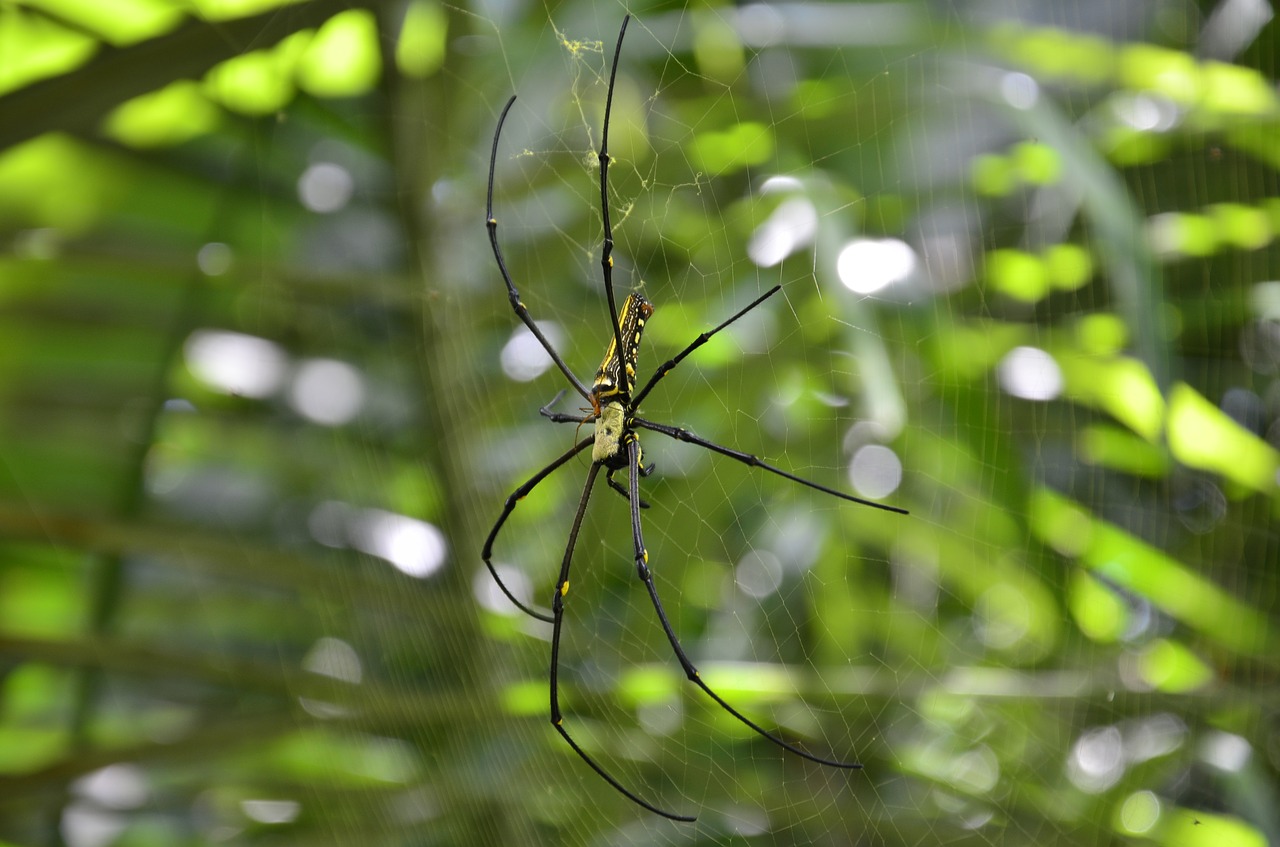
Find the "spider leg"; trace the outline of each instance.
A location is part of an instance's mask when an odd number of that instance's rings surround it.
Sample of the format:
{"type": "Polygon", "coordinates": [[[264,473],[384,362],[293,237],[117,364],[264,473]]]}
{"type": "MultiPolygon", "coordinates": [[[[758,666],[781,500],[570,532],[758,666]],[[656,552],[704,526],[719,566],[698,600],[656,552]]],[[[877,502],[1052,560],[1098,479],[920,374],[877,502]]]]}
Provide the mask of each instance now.
{"type": "MultiPolygon", "coordinates": [[[[697,668],[685,652],[666,614],[648,565],[648,554],[645,548],[639,510],[633,507],[631,511],[632,530],[637,574],[644,583],[667,638],[688,679],[700,688],[728,713],[760,735],[789,752],[816,763],[843,769],[861,769],[862,764],[824,758],[806,752],[766,730],[733,707],[703,681],[697,668]]],[[[633,437],[628,443],[628,454],[630,461],[630,484],[634,497],[638,492],[639,474],[638,470],[639,450],[638,441],[633,437]]]]}
{"type": "Polygon", "coordinates": [[[544,417],[556,423],[573,423],[584,424],[593,420],[595,415],[576,415],[565,413],[559,413],[551,411],[551,407],[558,403],[566,391],[562,389],[554,398],[545,405],[539,409],[539,413],[544,417]]]}
{"type": "Polygon", "coordinates": [[[552,602],[553,622],[550,673],[550,720],[556,730],[583,761],[587,763],[597,774],[628,799],[645,809],[672,820],[687,822],[695,821],[695,817],[676,814],[662,809],[644,800],[625,787],[582,749],[563,726],[563,715],[560,708],[558,694],[558,662],[565,601],[569,588],[569,571],[576,543],[589,500],[601,463],[593,462],[589,471],[579,506],[572,525],[552,602]]]}
{"type": "Polygon", "coordinates": [[[585,424],[593,421],[596,417],[589,415],[576,415],[565,413],[556,413],[540,410],[544,417],[554,423],[568,423],[585,424]]]}
{"type": "Polygon", "coordinates": [[[612,255],[614,244],[607,191],[607,180],[608,166],[611,160],[607,151],[612,102],[621,48],[630,17],[629,13],[624,18],[619,32],[611,69],[606,98],[606,104],[601,136],[601,145],[598,155],[600,166],[600,188],[602,219],[604,235],[601,257],[603,277],[613,330],[615,350],[624,351],[612,277],[613,262],[612,255]]]}
{"type": "Polygon", "coordinates": [[[585,438],[541,470],[514,491],[507,497],[502,512],[488,535],[482,550],[482,558],[493,578],[508,599],[524,613],[539,620],[550,623],[554,622],[553,617],[531,609],[514,596],[499,576],[491,560],[493,545],[503,525],[518,503],[544,479],[594,442],[592,438],[585,438]]]}
{"type": "Polygon", "coordinates": [[[897,507],[856,497],[789,473],[764,461],[753,455],[716,444],[693,433],[687,429],[658,423],[634,417],[631,422],[634,426],[663,434],[673,439],[697,445],[735,460],[746,465],[759,468],[802,485],[845,500],[878,509],[904,515],[909,514],[907,510],[897,507]]]}
{"type": "Polygon", "coordinates": [[[634,397],[631,404],[632,409],[638,408],[641,402],[659,381],[689,355],[708,341],[713,336],[754,309],[781,289],[781,284],[775,286],[716,327],[701,334],[681,352],[658,367],[645,385],[634,397]]]}
{"type": "Polygon", "coordinates": [[[493,196],[497,155],[500,135],[507,116],[516,99],[514,94],[507,102],[501,113],[493,139],[488,180],[486,214],[486,224],[493,254],[507,288],[509,301],[515,313],[531,332],[569,381],[575,390],[586,400],[592,399],[589,390],[573,373],[535,322],[520,297],[505,263],[497,235],[498,223],[493,214],[493,196]]]}
{"type": "MultiPolygon", "coordinates": [[[[630,492],[613,478],[614,470],[609,470],[606,475],[606,482],[611,488],[620,494],[630,502],[630,492]]],[[[653,471],[653,466],[651,465],[641,471],[642,475],[646,476],[653,471]]],[[[650,505],[642,499],[639,502],[640,508],[645,509],[650,508],[650,505]]]]}

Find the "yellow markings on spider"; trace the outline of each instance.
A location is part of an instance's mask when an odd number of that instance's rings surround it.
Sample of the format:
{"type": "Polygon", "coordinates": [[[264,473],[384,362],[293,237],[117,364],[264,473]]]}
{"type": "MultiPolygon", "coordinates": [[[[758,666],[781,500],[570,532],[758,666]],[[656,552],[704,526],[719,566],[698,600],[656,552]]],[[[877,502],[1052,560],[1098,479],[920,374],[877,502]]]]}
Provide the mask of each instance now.
{"type": "Polygon", "coordinates": [[[618,318],[618,336],[627,347],[620,357],[617,347],[617,338],[611,338],[604,357],[597,371],[591,392],[597,402],[622,395],[629,396],[635,382],[635,367],[638,357],[640,343],[646,320],[653,314],[654,307],[642,294],[632,293],[625,300],[618,318]]]}
{"type": "Polygon", "coordinates": [[[567,595],[569,588],[569,581],[566,580],[560,587],[560,593],[562,597],[567,595]]]}

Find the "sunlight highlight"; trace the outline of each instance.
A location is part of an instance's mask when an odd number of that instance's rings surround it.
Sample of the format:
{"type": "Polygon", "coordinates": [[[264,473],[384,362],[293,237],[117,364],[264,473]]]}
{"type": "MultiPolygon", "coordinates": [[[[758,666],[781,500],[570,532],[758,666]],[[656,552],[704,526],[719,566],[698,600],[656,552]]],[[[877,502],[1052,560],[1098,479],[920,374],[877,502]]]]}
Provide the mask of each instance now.
{"type": "Polygon", "coordinates": [[[1240,736],[1227,732],[1217,731],[1205,738],[1200,745],[1199,752],[1202,759],[1219,770],[1228,773],[1237,773],[1242,771],[1252,758],[1252,748],[1247,740],[1240,736]]]}
{"type": "MultiPolygon", "coordinates": [[[[346,642],[332,637],[321,637],[302,659],[302,668],[311,673],[358,685],[363,678],[363,666],[354,648],[346,642]]],[[[302,709],[318,718],[339,719],[349,716],[350,710],[338,704],[306,697],[299,697],[298,702],[302,709]]]]}
{"type": "Polygon", "coordinates": [[[1134,129],[1146,132],[1166,132],[1177,126],[1180,116],[1178,108],[1170,101],[1165,98],[1149,93],[1139,93],[1127,96],[1115,96],[1110,103],[1112,111],[1121,122],[1134,129]]]}
{"type": "Polygon", "coordinates": [[[302,660],[302,668],[312,673],[355,684],[361,683],[363,673],[362,663],[356,651],[350,644],[340,639],[325,636],[318,639],[302,660]]]}
{"type": "Polygon", "coordinates": [[[1089,730],[1082,734],[1073,747],[1067,769],[1068,779],[1081,791],[1092,794],[1101,793],[1116,784],[1124,773],[1125,767],[1123,758],[1122,739],[1119,729],[1114,726],[1106,726],[1089,730]]]}
{"type": "MultiPolygon", "coordinates": [[[[477,602],[486,610],[505,617],[520,618],[524,616],[522,611],[512,604],[486,570],[478,569],[473,580],[472,591],[477,602]]],[[[494,567],[502,581],[516,598],[527,605],[532,604],[532,585],[524,571],[511,565],[495,562],[494,567]]]]}
{"type": "Polygon", "coordinates": [[[999,88],[1000,96],[1009,105],[1016,109],[1025,111],[1035,106],[1039,99],[1040,89],[1039,85],[1033,77],[1021,72],[1011,72],[1003,75],[1000,81],[999,88]]]}
{"type": "Polygon", "coordinates": [[[250,799],[241,801],[240,806],[245,816],[256,822],[269,825],[289,823],[297,818],[301,810],[301,805],[297,801],[285,800],[250,799]]]}
{"type": "Polygon", "coordinates": [[[58,830],[68,847],[104,847],[114,842],[126,827],[127,818],[121,813],[97,807],[90,803],[80,801],[69,804],[61,813],[58,830]]]}
{"type": "Polygon", "coordinates": [[[231,267],[234,256],[232,249],[226,243],[216,242],[211,242],[202,246],[197,254],[197,264],[202,273],[208,276],[219,276],[227,272],[231,267]]]}
{"type": "Polygon", "coordinates": [[[363,376],[354,366],[340,361],[328,359],[312,359],[301,363],[294,374],[289,390],[289,402],[298,414],[318,424],[329,426],[337,426],[347,423],[356,417],[364,405],[366,394],[363,376]]]}
{"type": "Polygon", "coordinates": [[[872,294],[894,283],[904,281],[914,274],[918,265],[916,253],[909,245],[899,239],[889,238],[879,239],[859,238],[850,242],[842,248],[837,259],[837,273],[843,285],[854,293],[863,294],[872,294]]]}
{"type": "Polygon", "coordinates": [[[798,249],[812,243],[817,232],[818,218],[816,210],[810,201],[803,197],[792,197],[782,202],[773,213],[753,234],[747,248],[748,257],[760,267],[771,267],[777,265],[798,249]]]}
{"type": "Polygon", "coordinates": [[[72,783],[72,792],[104,808],[115,809],[131,809],[141,807],[151,799],[151,791],[146,771],[133,764],[116,763],[89,773],[72,783]]]}
{"type": "Polygon", "coordinates": [[[308,516],[307,527],[313,539],[324,545],[337,548],[349,547],[385,560],[402,572],[417,578],[426,578],[441,570],[447,558],[448,546],[442,532],[433,524],[381,509],[360,509],[339,501],[327,501],[317,505],[308,516]]]}
{"type": "MultiPolygon", "coordinates": [[[[552,360],[536,337],[523,324],[514,330],[510,339],[504,346],[500,355],[501,367],[505,375],[518,382],[530,382],[546,372],[553,364],[552,360]]],[[[564,346],[564,337],[557,323],[537,321],[536,325],[558,351],[564,346]]]]}
{"type": "Polygon", "coordinates": [[[1161,812],[1161,804],[1157,795],[1147,789],[1131,794],[1123,803],[1118,813],[1118,822],[1121,829],[1128,834],[1141,835],[1152,831],[1160,820],[1161,812]]]}
{"type": "Polygon", "coordinates": [[[322,214],[330,214],[341,210],[348,204],[353,195],[355,186],[354,179],[347,169],[337,164],[329,162],[319,162],[308,167],[298,179],[297,189],[300,202],[311,211],[322,214]]]}
{"type": "Polygon", "coordinates": [[[447,547],[443,534],[434,525],[398,514],[378,509],[366,509],[357,514],[350,529],[353,545],[357,549],[385,560],[405,574],[418,578],[426,578],[437,572],[445,562],[447,547]]]}
{"type": "Polygon", "coordinates": [[[860,447],[854,454],[849,466],[849,478],[851,484],[859,496],[869,499],[880,499],[896,491],[901,483],[903,475],[903,467],[900,457],[890,448],[876,443],[860,447]]]}
{"type": "Polygon", "coordinates": [[[284,350],[273,342],[255,336],[220,330],[197,330],[191,334],[183,347],[188,368],[199,379],[214,388],[233,395],[261,399],[275,394],[280,388],[285,378],[288,360],[284,350]]]}
{"type": "Polygon", "coordinates": [[[744,556],[735,569],[735,583],[742,592],[756,599],[761,599],[776,593],[781,586],[783,578],[783,567],[779,559],[771,553],[758,550],[750,552],[744,556]]]}
{"type": "Polygon", "coordinates": [[[1063,375],[1054,358],[1046,351],[1031,346],[1021,346],[1015,348],[1003,357],[997,371],[1001,387],[1010,394],[1023,399],[1043,402],[1057,398],[1062,392],[1064,385],[1063,375]]]}

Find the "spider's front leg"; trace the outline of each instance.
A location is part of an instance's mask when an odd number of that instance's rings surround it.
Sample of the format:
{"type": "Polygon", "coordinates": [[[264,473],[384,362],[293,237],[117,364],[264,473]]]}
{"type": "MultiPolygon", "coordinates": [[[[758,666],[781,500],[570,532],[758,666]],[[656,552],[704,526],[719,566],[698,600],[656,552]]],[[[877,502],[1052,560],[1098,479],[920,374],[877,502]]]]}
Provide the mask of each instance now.
{"type": "Polygon", "coordinates": [[[534,320],[521,298],[506,264],[498,236],[498,222],[493,213],[493,198],[498,148],[503,127],[516,98],[514,94],[507,102],[500,115],[494,135],[490,158],[486,206],[486,225],[492,252],[508,293],[508,298],[515,315],[521,320],[576,391],[585,399],[590,399],[590,392],[568,366],[534,320]]]}
{"type": "Polygon", "coordinates": [[[555,423],[572,423],[583,424],[591,422],[595,417],[591,414],[574,415],[567,413],[552,412],[552,408],[560,401],[567,391],[563,388],[549,402],[539,409],[540,415],[555,423]]]}

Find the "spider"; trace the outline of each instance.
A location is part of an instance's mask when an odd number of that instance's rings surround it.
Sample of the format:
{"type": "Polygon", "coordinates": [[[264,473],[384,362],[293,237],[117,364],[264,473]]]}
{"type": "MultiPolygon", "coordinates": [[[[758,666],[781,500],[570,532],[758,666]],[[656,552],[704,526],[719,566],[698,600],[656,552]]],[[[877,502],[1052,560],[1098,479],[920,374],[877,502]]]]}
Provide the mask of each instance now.
{"type": "Polygon", "coordinates": [[[635,570],[645,587],[660,624],[687,678],[734,718],[783,749],[814,762],[836,768],[857,769],[862,765],[810,754],[770,732],[737,710],[704,682],[671,625],[656,588],[644,543],[641,510],[649,506],[639,496],[639,479],[651,475],[655,465],[645,464],[637,430],[646,430],[694,445],[843,500],[906,515],[905,509],[864,500],[789,473],[750,454],[713,443],[685,429],[639,417],[639,406],[655,386],[690,354],[779,291],[776,285],[716,327],[704,332],[672,358],[660,365],[639,391],[635,391],[639,347],[645,324],[654,312],[654,305],[638,292],[629,294],[618,311],[612,278],[614,245],[607,191],[609,122],[619,56],[630,16],[622,21],[612,62],[598,157],[603,239],[601,262],[611,333],[606,352],[590,388],[575,375],[532,318],[520,298],[501,251],[493,209],[495,170],[501,132],[517,96],[510,97],[500,115],[493,139],[488,178],[486,224],[492,250],[512,308],[590,409],[579,415],[550,411],[566,391],[562,390],[539,413],[554,423],[594,424],[594,434],[580,440],[510,493],[484,544],[481,557],[503,593],[521,612],[552,625],[549,679],[551,724],[578,756],[617,791],[641,807],[669,819],[689,822],[697,818],[665,810],[631,791],[586,752],[565,729],[558,691],[559,653],[572,558],[592,491],[603,468],[607,484],[629,501],[635,570]],[[492,546],[515,506],[541,482],[590,446],[591,459],[580,501],[571,526],[548,614],[528,607],[504,584],[492,562],[492,546]],[[618,471],[627,471],[626,487],[613,478],[618,471]]]}

